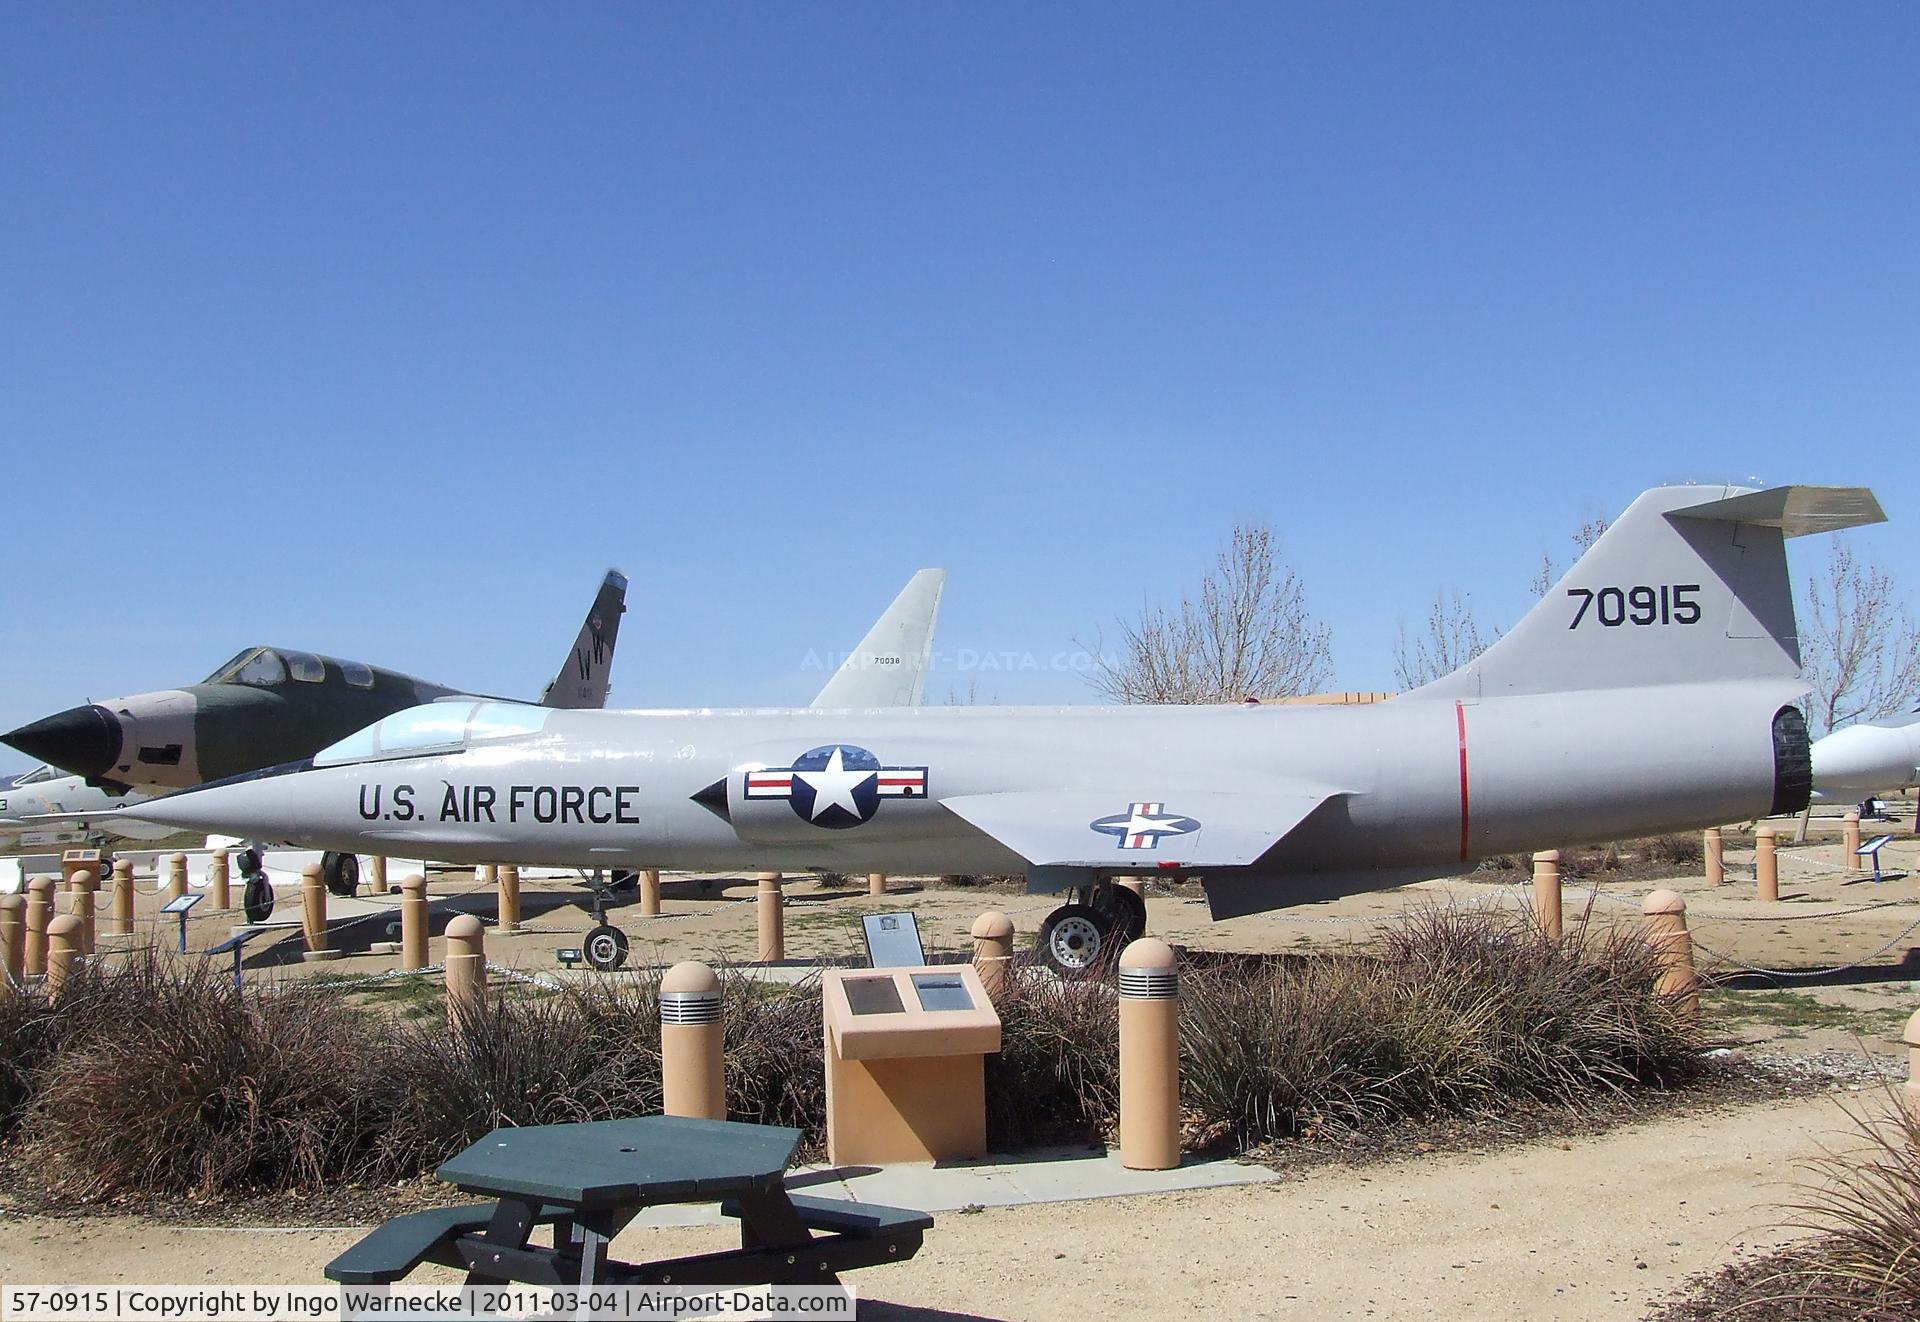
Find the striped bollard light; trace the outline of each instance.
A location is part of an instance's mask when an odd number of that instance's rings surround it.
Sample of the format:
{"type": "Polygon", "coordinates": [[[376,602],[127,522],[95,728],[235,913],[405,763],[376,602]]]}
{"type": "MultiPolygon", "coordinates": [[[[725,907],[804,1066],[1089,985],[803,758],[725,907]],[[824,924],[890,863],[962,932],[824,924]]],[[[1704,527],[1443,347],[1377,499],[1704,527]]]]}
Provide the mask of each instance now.
{"type": "Polygon", "coordinates": [[[409,874],[400,881],[402,897],[400,905],[401,922],[400,967],[404,970],[417,970],[427,967],[429,944],[429,921],[426,880],[422,874],[409,874]]]}
{"type": "Polygon", "coordinates": [[[1646,918],[1647,940],[1659,968],[1655,989],[1660,996],[1678,1001],[1684,1013],[1691,1018],[1698,1012],[1698,982],[1693,960],[1693,947],[1685,916],[1686,906],[1683,898],[1674,891],[1662,889],[1649,894],[1643,902],[1643,914],[1646,918]]]}
{"type": "Polygon", "coordinates": [[[5,980],[9,986],[23,978],[26,929],[25,921],[26,898],[18,894],[0,895],[0,966],[4,966],[5,980]]]}
{"type": "Polygon", "coordinates": [[[1173,949],[1164,942],[1144,937],[1129,944],[1119,959],[1120,1154],[1124,1168],[1150,1170],[1175,1168],[1180,1163],[1179,1084],[1178,977],[1173,949]]]}
{"type": "Polygon", "coordinates": [[[46,987],[50,1001],[57,1003],[66,985],[83,960],[81,921],[72,914],[63,914],[53,919],[47,928],[46,987]]]}
{"type": "Polygon", "coordinates": [[[469,914],[459,914],[449,922],[445,930],[445,990],[449,1020],[456,1025],[477,1015],[484,1009],[487,983],[484,927],[478,918],[469,914]]]}
{"type": "Polygon", "coordinates": [[[226,911],[231,909],[230,866],[230,851],[223,847],[214,849],[211,854],[208,869],[208,883],[211,903],[215,911],[226,911]]]}
{"type": "Polygon", "coordinates": [[[1724,885],[1725,876],[1724,871],[1723,844],[1721,829],[1716,826],[1703,831],[1703,857],[1705,881],[1712,886],[1724,885]]]}
{"type": "Polygon", "coordinates": [[[1769,825],[1760,825],[1755,831],[1756,896],[1759,901],[1770,902],[1779,900],[1776,829],[1769,825]]]}
{"type": "Polygon", "coordinates": [[[1534,853],[1532,859],[1535,921],[1548,940],[1558,940],[1562,934],[1562,911],[1563,907],[1562,880],[1560,867],[1561,853],[1557,850],[1547,850],[1534,853]]]}
{"type": "Polygon", "coordinates": [[[758,873],[757,890],[758,933],[758,963],[770,963],[785,959],[781,880],[782,874],[775,872],[758,873]]]}
{"type": "Polygon", "coordinates": [[[695,960],[676,964],[663,975],[660,986],[661,1053],[664,1115],[716,1120],[727,1118],[724,1070],[724,1024],[720,981],[711,968],[695,960]]]}
{"type": "Polygon", "coordinates": [[[79,922],[80,953],[84,956],[94,955],[96,948],[96,881],[92,871],[83,869],[74,873],[71,879],[70,912],[79,922]]]}
{"type": "Polygon", "coordinates": [[[24,976],[42,976],[46,972],[48,948],[48,930],[54,915],[54,895],[57,883],[55,877],[44,875],[34,877],[29,881],[25,916],[25,930],[23,968],[24,976]]]}
{"type": "Polygon", "coordinates": [[[989,1000],[998,1003],[1002,998],[1009,977],[1015,928],[1009,917],[999,911],[990,911],[980,915],[972,925],[971,933],[974,943],[972,962],[989,1000]]]}
{"type": "Polygon", "coordinates": [[[661,895],[660,874],[657,869],[645,869],[639,873],[640,912],[642,917],[658,917],[661,911],[661,895]]]}
{"type": "Polygon", "coordinates": [[[127,860],[116,860],[113,866],[112,877],[111,918],[110,929],[114,935],[131,937],[134,930],[134,888],[132,863],[127,860]]]}
{"type": "Polygon", "coordinates": [[[503,934],[516,934],[520,928],[521,916],[520,874],[518,866],[509,864],[498,867],[498,930],[503,934]]]}

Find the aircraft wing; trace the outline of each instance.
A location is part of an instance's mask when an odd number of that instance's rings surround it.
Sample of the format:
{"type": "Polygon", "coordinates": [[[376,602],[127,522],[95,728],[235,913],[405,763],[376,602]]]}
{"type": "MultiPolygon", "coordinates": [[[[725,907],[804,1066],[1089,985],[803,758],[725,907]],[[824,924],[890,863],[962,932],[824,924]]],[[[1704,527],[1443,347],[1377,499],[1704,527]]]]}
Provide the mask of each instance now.
{"type": "Polygon", "coordinates": [[[1169,869],[1193,870],[1250,866],[1323,803],[1348,791],[1302,787],[1264,795],[1166,790],[1163,798],[1145,799],[1138,788],[1119,794],[1101,791],[1028,791],[952,797],[941,801],[946,808],[1023,857],[1035,868],[1068,868],[1123,872],[1169,869]]]}

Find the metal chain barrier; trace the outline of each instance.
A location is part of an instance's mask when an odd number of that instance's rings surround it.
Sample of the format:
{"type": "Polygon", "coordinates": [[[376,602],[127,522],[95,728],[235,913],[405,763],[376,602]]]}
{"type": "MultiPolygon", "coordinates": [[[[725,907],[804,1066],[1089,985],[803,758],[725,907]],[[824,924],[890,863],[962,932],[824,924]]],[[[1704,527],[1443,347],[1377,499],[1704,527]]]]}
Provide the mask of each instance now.
{"type": "Polygon", "coordinates": [[[1916,930],[1920,930],[1920,917],[1880,948],[1869,954],[1851,962],[1828,968],[1809,970],[1783,970],[1751,965],[1704,945],[1695,938],[1694,945],[1698,951],[1743,971],[1776,978],[1801,979],[1828,976],[1861,967],[1890,952],[1916,930]]]}

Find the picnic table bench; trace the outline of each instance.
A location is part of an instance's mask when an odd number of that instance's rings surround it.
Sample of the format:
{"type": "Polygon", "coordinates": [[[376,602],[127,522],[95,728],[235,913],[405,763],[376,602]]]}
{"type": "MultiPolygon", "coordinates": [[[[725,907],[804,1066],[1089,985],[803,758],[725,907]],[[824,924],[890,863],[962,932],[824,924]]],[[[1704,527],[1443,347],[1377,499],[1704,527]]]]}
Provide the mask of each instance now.
{"type": "Polygon", "coordinates": [[[402,1279],[425,1261],[467,1270],[467,1284],[699,1285],[836,1283],[840,1272],[914,1256],[933,1218],[917,1211],[788,1193],[784,1174],[802,1135],[792,1128],[655,1116],[596,1122],[496,1129],[439,1167],[439,1179],[492,1200],[413,1213],[387,1220],[327,1265],[326,1278],[348,1284],[386,1284],[402,1279]],[[740,1221],[740,1249],[637,1264],[608,1259],[607,1243],[649,1206],[717,1202],[723,1215],[740,1221]],[[550,1247],[529,1242],[540,1227],[552,1227],[550,1247]]]}

